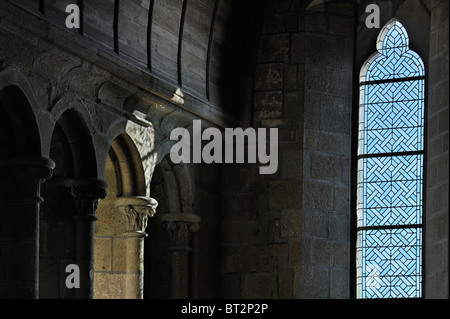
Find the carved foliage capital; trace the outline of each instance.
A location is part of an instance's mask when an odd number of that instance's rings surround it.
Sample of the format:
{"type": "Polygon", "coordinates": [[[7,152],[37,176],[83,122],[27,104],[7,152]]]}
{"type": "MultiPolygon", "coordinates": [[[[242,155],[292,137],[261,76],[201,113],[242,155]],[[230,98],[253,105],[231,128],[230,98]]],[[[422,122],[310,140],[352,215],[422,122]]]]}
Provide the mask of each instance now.
{"type": "Polygon", "coordinates": [[[191,243],[192,235],[200,229],[199,222],[200,224],[200,217],[194,214],[188,214],[182,213],[178,214],[174,213],[170,213],[164,215],[161,217],[168,231],[171,243],[170,250],[191,250],[191,243]]]}
{"type": "Polygon", "coordinates": [[[64,183],[69,189],[70,194],[74,201],[75,207],[79,215],[85,216],[94,215],[98,205],[99,200],[104,199],[106,195],[107,184],[100,180],[68,180],[64,183]]]}
{"type": "Polygon", "coordinates": [[[154,199],[146,197],[122,197],[117,199],[117,207],[120,212],[125,215],[127,223],[126,228],[127,233],[133,232],[140,233],[146,235],[145,232],[147,225],[148,221],[148,217],[152,217],[156,212],[157,203],[154,199]]]}

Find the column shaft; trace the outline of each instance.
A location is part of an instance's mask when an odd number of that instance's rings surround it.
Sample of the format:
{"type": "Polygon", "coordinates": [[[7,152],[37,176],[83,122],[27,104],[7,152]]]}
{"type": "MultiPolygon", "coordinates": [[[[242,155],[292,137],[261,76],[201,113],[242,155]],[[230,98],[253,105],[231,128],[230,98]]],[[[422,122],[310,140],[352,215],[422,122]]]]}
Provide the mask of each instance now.
{"type": "Polygon", "coordinates": [[[161,216],[161,218],[166,225],[169,232],[170,240],[170,244],[169,249],[171,253],[172,283],[172,298],[177,299],[185,299],[190,298],[190,293],[193,289],[190,289],[191,280],[190,273],[192,266],[190,262],[190,253],[192,250],[192,237],[193,233],[197,232],[199,228],[200,217],[194,214],[186,213],[169,213],[161,216]]]}
{"type": "Polygon", "coordinates": [[[94,245],[95,223],[97,219],[95,213],[99,200],[105,198],[106,195],[107,183],[97,179],[71,179],[64,182],[65,186],[69,188],[74,201],[77,213],[74,217],[75,221],[75,261],[80,270],[80,288],[77,288],[75,295],[77,299],[92,299],[94,295],[94,245]]]}
{"type": "Polygon", "coordinates": [[[40,196],[40,184],[47,178],[51,176],[55,163],[47,158],[40,158],[36,159],[17,159],[0,162],[0,298],[38,298],[39,291],[39,205],[43,200],[40,196]]]}

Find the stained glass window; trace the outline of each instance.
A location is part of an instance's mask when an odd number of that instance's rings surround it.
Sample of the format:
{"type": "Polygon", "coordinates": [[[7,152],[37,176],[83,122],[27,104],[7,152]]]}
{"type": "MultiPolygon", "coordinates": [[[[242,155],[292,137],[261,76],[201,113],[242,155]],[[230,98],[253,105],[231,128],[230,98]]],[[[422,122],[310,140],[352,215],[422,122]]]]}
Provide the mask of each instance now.
{"type": "Polygon", "coordinates": [[[377,40],[377,51],[364,64],[360,73],[360,88],[358,142],[357,224],[357,298],[417,298],[422,296],[422,224],[424,116],[424,98],[425,80],[424,65],[418,54],[409,49],[409,37],[404,27],[397,19],[392,19],[382,29],[377,40]]]}

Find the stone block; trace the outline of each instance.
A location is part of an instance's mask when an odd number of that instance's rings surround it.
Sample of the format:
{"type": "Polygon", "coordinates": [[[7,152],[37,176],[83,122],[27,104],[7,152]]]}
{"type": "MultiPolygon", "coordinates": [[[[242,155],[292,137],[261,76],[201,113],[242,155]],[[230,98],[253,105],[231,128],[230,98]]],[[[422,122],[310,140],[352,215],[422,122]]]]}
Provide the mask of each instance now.
{"type": "Polygon", "coordinates": [[[305,33],[304,40],[305,51],[304,53],[305,59],[305,63],[310,63],[329,67],[342,68],[343,64],[343,57],[342,52],[344,49],[344,43],[341,37],[336,35],[327,35],[321,34],[305,33]]]}
{"type": "Polygon", "coordinates": [[[258,299],[273,298],[277,297],[278,290],[277,279],[277,273],[248,273],[243,276],[242,291],[242,298],[254,298],[258,299]]]}
{"type": "Polygon", "coordinates": [[[266,16],[264,20],[263,31],[264,34],[271,33],[276,33],[297,32],[297,15],[295,12],[291,13],[292,12],[286,13],[281,13],[267,12],[266,16]]]}
{"type": "Polygon", "coordinates": [[[312,64],[305,64],[305,88],[312,91],[326,92],[327,90],[329,80],[328,77],[328,69],[324,66],[312,64]]]}
{"type": "Polygon", "coordinates": [[[449,21],[447,20],[443,22],[442,23],[438,29],[439,30],[438,34],[437,51],[438,52],[442,52],[446,50],[448,50],[449,34],[449,21]]]}
{"type": "MultiPolygon", "coordinates": [[[[288,93],[284,94],[284,116],[289,119],[301,122],[303,122],[303,116],[304,110],[303,112],[304,100],[304,91],[293,91],[288,93]]],[[[299,127],[299,129],[301,128],[303,127],[299,127]]]]}
{"type": "Polygon", "coordinates": [[[449,2],[447,1],[441,1],[440,5],[434,7],[431,13],[431,30],[434,30],[439,27],[440,24],[446,20],[448,20],[449,14],[449,2]]]}
{"type": "Polygon", "coordinates": [[[449,280],[448,275],[448,271],[439,271],[431,273],[426,276],[426,282],[425,280],[426,288],[426,297],[429,299],[447,299],[449,290],[448,284],[449,280]]]}
{"type": "Polygon", "coordinates": [[[330,295],[329,297],[333,299],[345,299],[349,298],[349,274],[348,269],[344,268],[332,268],[331,271],[330,295]]]}
{"type": "Polygon", "coordinates": [[[440,271],[445,268],[449,269],[448,268],[448,241],[444,242],[440,242],[433,245],[427,245],[427,254],[426,259],[427,267],[431,272],[431,270],[436,271],[440,271]]]}
{"type": "Polygon", "coordinates": [[[448,216],[446,213],[436,212],[438,213],[427,214],[426,222],[427,228],[434,230],[426,233],[426,242],[431,243],[435,243],[440,241],[448,237],[449,230],[448,227],[448,216]]]}
{"type": "Polygon", "coordinates": [[[301,179],[303,175],[302,167],[303,165],[303,155],[301,151],[297,150],[287,150],[282,152],[281,163],[281,179],[301,179]]]}
{"type": "Polygon", "coordinates": [[[327,238],[328,234],[328,217],[329,213],[325,211],[313,209],[304,209],[302,215],[302,235],[305,239],[305,237],[323,238],[327,238]]]}
{"type": "Polygon", "coordinates": [[[302,191],[302,183],[298,181],[270,181],[269,205],[269,209],[301,209],[302,197],[301,198],[302,191]]]}
{"type": "Polygon", "coordinates": [[[260,39],[260,44],[258,52],[258,62],[280,62],[287,61],[289,57],[290,41],[290,34],[271,34],[269,35],[262,35],[260,39]]]}
{"type": "Polygon", "coordinates": [[[344,185],[336,185],[335,187],[334,200],[334,210],[337,211],[347,213],[351,212],[350,211],[350,201],[351,191],[349,186],[348,185],[342,186],[344,185]]]}
{"type": "Polygon", "coordinates": [[[293,33],[291,36],[291,43],[290,62],[293,64],[301,64],[305,62],[305,33],[301,32],[297,32],[299,33],[293,33]]]}
{"type": "Polygon", "coordinates": [[[104,273],[95,273],[94,280],[94,287],[96,288],[94,291],[94,299],[123,299],[126,297],[127,287],[127,274],[123,273],[122,274],[104,273]]]}
{"type": "Polygon", "coordinates": [[[278,297],[282,299],[288,299],[292,298],[293,292],[293,275],[292,271],[281,271],[279,272],[278,273],[278,297]]]}
{"type": "Polygon", "coordinates": [[[341,134],[337,134],[325,132],[320,132],[319,136],[320,140],[318,149],[323,152],[331,154],[342,155],[350,157],[351,153],[351,139],[349,135],[341,134]]]}
{"type": "Polygon", "coordinates": [[[329,269],[327,266],[313,265],[303,265],[300,279],[301,283],[300,288],[300,294],[301,298],[317,299],[318,298],[329,298],[329,290],[330,280],[329,269]]]}
{"type": "Polygon", "coordinates": [[[351,71],[345,70],[344,69],[330,68],[327,75],[328,83],[327,91],[332,94],[334,94],[348,98],[351,98],[352,94],[352,75],[351,71]]]}
{"type": "MultiPolygon", "coordinates": [[[[304,131],[303,148],[304,150],[308,150],[315,151],[319,149],[319,141],[321,140],[320,136],[320,132],[315,131],[311,130],[306,130],[304,131]]],[[[333,152],[328,152],[331,153],[333,152]]]]}
{"type": "Polygon", "coordinates": [[[258,64],[256,68],[255,75],[255,90],[278,90],[283,88],[283,63],[270,63],[268,64],[258,64]]]}
{"type": "Polygon", "coordinates": [[[322,94],[317,93],[309,91],[305,91],[304,115],[304,130],[320,130],[321,110],[321,105],[326,102],[322,94]]]}
{"type": "Polygon", "coordinates": [[[319,12],[307,13],[301,12],[298,17],[298,31],[304,31],[322,33],[327,33],[327,17],[325,13],[319,12]]]}
{"type": "Polygon", "coordinates": [[[287,238],[298,237],[301,233],[301,211],[299,210],[283,210],[281,213],[280,223],[281,225],[281,237],[287,238]]]}
{"type": "Polygon", "coordinates": [[[328,232],[328,238],[332,240],[339,240],[346,241],[350,240],[350,231],[351,233],[350,224],[350,212],[344,213],[337,213],[331,212],[333,213],[329,213],[328,232]]]}
{"type": "Polygon", "coordinates": [[[448,87],[449,87],[448,76],[446,79],[438,83],[434,84],[433,85],[434,81],[430,81],[431,91],[430,98],[429,96],[430,102],[429,114],[436,114],[444,109],[448,108],[448,92],[449,94],[448,87]]]}
{"type": "Polygon", "coordinates": [[[95,237],[95,247],[94,254],[95,252],[94,262],[95,260],[94,267],[94,271],[111,271],[112,267],[111,253],[112,243],[111,238],[103,238],[95,237]]]}
{"type": "Polygon", "coordinates": [[[271,91],[267,92],[255,92],[255,102],[254,106],[255,112],[255,117],[260,119],[264,119],[277,118],[282,117],[283,113],[283,96],[281,91],[271,91]]]}
{"type": "Polygon", "coordinates": [[[352,173],[351,170],[351,163],[349,158],[341,158],[342,167],[341,168],[341,174],[342,180],[341,178],[341,183],[345,185],[350,185],[350,177],[352,173]]]}
{"type": "MultiPolygon", "coordinates": [[[[301,242],[301,248],[300,255],[301,265],[304,265],[313,264],[313,247],[314,239],[312,235],[310,234],[304,234],[306,235],[302,237],[301,242]],[[310,236],[312,237],[307,237],[310,236]]],[[[298,240],[296,239],[290,239],[293,240],[298,240]]]]}
{"type": "Polygon", "coordinates": [[[289,245],[289,264],[292,265],[299,265],[302,261],[302,240],[300,239],[294,238],[290,238],[288,243],[289,245]]]}
{"type": "Polygon", "coordinates": [[[300,67],[296,65],[286,64],[284,66],[284,89],[287,90],[296,90],[301,87],[300,86],[299,78],[298,77],[299,73],[298,68],[300,67]]]}
{"type": "Polygon", "coordinates": [[[268,272],[280,269],[288,269],[289,247],[287,243],[279,243],[275,244],[270,244],[259,248],[258,256],[259,264],[259,270],[263,272],[268,272]]]}
{"type": "Polygon", "coordinates": [[[302,282],[301,283],[302,274],[301,267],[296,267],[296,269],[294,269],[293,278],[293,297],[296,298],[301,299],[299,298],[304,298],[304,296],[302,296],[302,286],[301,288],[302,282]]]}
{"type": "Polygon", "coordinates": [[[344,2],[328,2],[327,5],[327,12],[334,14],[336,14],[346,16],[353,16],[354,14],[354,8],[352,3],[344,2]]]}
{"type": "Polygon", "coordinates": [[[325,265],[330,266],[331,264],[331,250],[330,243],[328,240],[320,239],[316,239],[314,240],[313,241],[313,263],[316,265],[325,265]]]}
{"type": "Polygon", "coordinates": [[[333,14],[329,14],[328,17],[328,31],[330,34],[334,34],[347,37],[352,37],[353,35],[353,17],[351,16],[345,16],[333,14]]]}
{"type": "Polygon", "coordinates": [[[325,182],[313,181],[304,182],[303,189],[304,189],[303,196],[303,201],[304,207],[320,209],[329,210],[333,210],[333,203],[334,187],[332,184],[325,182]]]}
{"type": "Polygon", "coordinates": [[[351,103],[347,102],[342,98],[334,96],[324,96],[319,98],[319,101],[321,101],[320,108],[320,128],[324,131],[337,133],[342,134],[350,134],[351,123],[350,118],[351,103]]]}
{"type": "Polygon", "coordinates": [[[318,153],[311,153],[311,178],[315,180],[319,180],[333,182],[340,182],[341,178],[341,168],[340,157],[335,156],[326,154],[318,153]]]}
{"type": "Polygon", "coordinates": [[[260,221],[223,221],[220,225],[221,228],[220,231],[222,235],[222,243],[227,244],[256,244],[266,241],[269,231],[268,222],[260,221]]]}
{"type": "Polygon", "coordinates": [[[140,267],[138,255],[140,254],[138,245],[136,244],[137,238],[125,238],[115,237],[113,243],[113,249],[112,270],[116,272],[138,272],[140,267]]]}
{"type": "Polygon", "coordinates": [[[431,84],[433,84],[439,82],[443,80],[448,79],[448,53],[446,54],[441,54],[437,55],[431,59],[429,69],[429,80],[431,84]]]}
{"type": "Polygon", "coordinates": [[[331,265],[334,267],[341,267],[348,268],[350,259],[349,257],[350,255],[350,243],[347,241],[338,241],[336,242],[332,242],[330,243],[332,256],[331,265]]]}

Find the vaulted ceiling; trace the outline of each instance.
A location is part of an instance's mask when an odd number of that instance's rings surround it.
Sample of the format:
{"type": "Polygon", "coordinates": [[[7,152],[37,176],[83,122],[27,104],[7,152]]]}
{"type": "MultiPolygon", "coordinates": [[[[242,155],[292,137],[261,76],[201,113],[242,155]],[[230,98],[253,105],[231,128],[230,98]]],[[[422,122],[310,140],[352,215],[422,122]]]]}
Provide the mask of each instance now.
{"type": "Polygon", "coordinates": [[[239,56],[241,55],[245,41],[247,27],[255,0],[91,0],[10,0],[15,4],[38,15],[45,20],[65,28],[65,22],[69,13],[65,12],[67,5],[77,2],[81,12],[81,27],[78,31],[88,40],[96,42],[99,46],[111,51],[162,80],[178,86],[187,92],[217,105],[226,103],[223,98],[232,87],[237,85],[236,74],[241,68],[239,56]]]}

